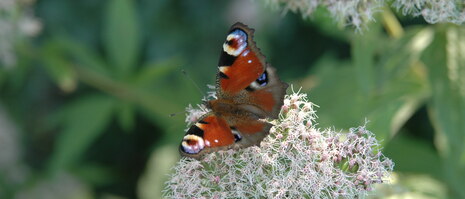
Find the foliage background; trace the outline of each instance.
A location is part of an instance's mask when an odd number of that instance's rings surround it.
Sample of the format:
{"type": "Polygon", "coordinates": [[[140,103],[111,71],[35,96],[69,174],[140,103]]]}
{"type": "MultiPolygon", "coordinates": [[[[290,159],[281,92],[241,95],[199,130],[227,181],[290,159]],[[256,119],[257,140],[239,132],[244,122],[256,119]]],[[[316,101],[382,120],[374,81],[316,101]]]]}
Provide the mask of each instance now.
{"type": "Polygon", "coordinates": [[[308,93],[311,101],[319,105],[317,122],[320,128],[346,129],[370,121],[367,128],[383,141],[384,153],[396,163],[396,174],[392,186],[381,187],[377,190],[382,196],[438,198],[465,198],[462,186],[465,182],[465,54],[465,29],[461,26],[450,24],[428,24],[420,17],[404,16],[387,7],[375,16],[376,22],[368,23],[358,31],[333,18],[327,10],[320,7],[308,18],[304,18],[298,13],[284,13],[261,1],[185,1],[151,0],[61,1],[57,0],[25,1],[7,0],[0,11],[0,23],[20,24],[9,32],[2,28],[0,50],[6,51],[0,63],[0,198],[158,198],[170,166],[178,160],[177,146],[184,133],[183,110],[190,104],[200,104],[203,97],[189,77],[206,93],[206,84],[214,84],[219,51],[229,26],[238,20],[256,29],[255,39],[270,63],[277,68],[281,78],[308,93]],[[31,23],[22,18],[32,14],[37,34],[18,34],[31,23]],[[185,70],[190,77],[184,76],[180,70],[185,70]],[[177,117],[169,117],[178,111],[177,117]]]}

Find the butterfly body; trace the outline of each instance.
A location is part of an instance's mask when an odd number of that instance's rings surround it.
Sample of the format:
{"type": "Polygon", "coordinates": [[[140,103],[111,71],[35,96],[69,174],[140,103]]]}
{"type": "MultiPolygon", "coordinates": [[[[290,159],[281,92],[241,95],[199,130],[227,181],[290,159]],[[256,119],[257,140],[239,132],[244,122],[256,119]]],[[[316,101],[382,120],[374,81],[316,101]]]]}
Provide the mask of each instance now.
{"type": "Polygon", "coordinates": [[[186,133],[181,143],[180,150],[181,155],[199,159],[203,155],[214,151],[223,150],[234,148],[242,148],[254,145],[258,145],[261,141],[268,133],[272,125],[262,119],[269,118],[275,119],[278,115],[283,102],[284,95],[288,85],[280,80],[277,75],[274,68],[266,62],[264,57],[256,46],[253,40],[253,30],[240,23],[236,23],[231,28],[222,49],[218,65],[217,86],[217,99],[206,102],[207,107],[212,110],[200,118],[186,133]]]}

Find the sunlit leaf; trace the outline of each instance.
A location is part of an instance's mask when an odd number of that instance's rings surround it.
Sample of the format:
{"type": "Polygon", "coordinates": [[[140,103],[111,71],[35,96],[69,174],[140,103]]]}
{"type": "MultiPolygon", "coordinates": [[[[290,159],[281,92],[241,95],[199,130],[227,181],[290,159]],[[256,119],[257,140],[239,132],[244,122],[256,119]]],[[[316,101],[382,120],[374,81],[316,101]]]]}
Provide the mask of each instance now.
{"type": "Polygon", "coordinates": [[[445,183],[429,175],[421,174],[414,172],[393,172],[388,180],[390,182],[388,183],[376,185],[373,191],[373,195],[366,197],[369,199],[392,198],[407,199],[405,198],[426,199],[440,199],[449,198],[447,186],[445,183]]]}
{"type": "Polygon", "coordinates": [[[137,190],[139,198],[144,199],[162,198],[162,191],[164,187],[165,182],[168,178],[168,174],[170,171],[170,169],[178,160],[179,155],[176,146],[167,145],[169,146],[160,147],[152,153],[147,165],[146,170],[142,176],[139,181],[137,190]]]}
{"type": "Polygon", "coordinates": [[[128,76],[132,71],[135,66],[137,57],[139,52],[139,34],[134,1],[130,0],[111,0],[107,2],[106,17],[104,23],[103,38],[104,42],[104,46],[112,68],[114,68],[117,76],[122,77],[128,76]]]}
{"type": "Polygon", "coordinates": [[[328,63],[316,67],[325,69],[319,69],[316,75],[322,80],[318,86],[310,92],[316,104],[320,105],[319,114],[321,125],[332,125],[338,128],[347,128],[362,123],[366,120],[370,121],[367,127],[376,134],[378,139],[384,139],[392,137],[424,103],[429,94],[424,67],[419,61],[419,56],[427,46],[418,47],[419,41],[428,42],[429,32],[414,30],[412,35],[409,30],[405,36],[413,41],[401,42],[395,38],[385,41],[374,33],[373,38],[367,37],[355,36],[353,51],[354,65],[343,67],[344,64],[328,63]],[[384,44],[390,43],[386,46],[381,46],[377,49],[369,46],[373,43],[384,44]],[[400,53],[392,53],[394,49],[405,49],[400,53]],[[390,69],[393,63],[398,63],[397,69],[390,69]],[[380,62],[375,62],[375,56],[379,57],[380,62]],[[395,62],[385,60],[396,60],[395,62]]]}
{"type": "Polygon", "coordinates": [[[375,105],[367,117],[371,121],[368,125],[368,128],[377,133],[379,139],[386,139],[394,136],[400,129],[423,104],[430,95],[430,91],[427,85],[426,77],[423,65],[418,64],[408,67],[408,73],[400,75],[387,81],[383,88],[373,99],[375,101],[375,105]]]}
{"type": "Polygon", "coordinates": [[[446,166],[444,172],[456,195],[461,198],[465,197],[465,190],[459,185],[463,185],[465,177],[465,165],[460,161],[464,151],[465,143],[465,79],[465,56],[465,31],[463,27],[453,26],[441,26],[437,31],[432,44],[427,50],[422,58],[428,69],[429,80],[432,90],[432,99],[428,105],[429,114],[437,134],[436,144],[441,154],[446,160],[446,166]]]}
{"type": "Polygon", "coordinates": [[[379,70],[381,71],[382,75],[378,81],[382,83],[398,76],[409,72],[411,66],[419,63],[420,57],[426,48],[431,42],[434,34],[433,29],[427,27],[425,28],[413,27],[406,30],[402,37],[398,39],[392,39],[388,42],[384,43],[383,50],[381,56],[379,56],[379,65],[381,66],[379,70]]]}
{"type": "Polygon", "coordinates": [[[85,151],[101,133],[103,133],[110,120],[115,107],[115,100],[111,97],[100,95],[93,95],[89,96],[84,96],[73,102],[63,109],[63,129],[60,133],[56,142],[53,154],[50,163],[49,168],[52,173],[72,166],[82,155],[85,151]]]}

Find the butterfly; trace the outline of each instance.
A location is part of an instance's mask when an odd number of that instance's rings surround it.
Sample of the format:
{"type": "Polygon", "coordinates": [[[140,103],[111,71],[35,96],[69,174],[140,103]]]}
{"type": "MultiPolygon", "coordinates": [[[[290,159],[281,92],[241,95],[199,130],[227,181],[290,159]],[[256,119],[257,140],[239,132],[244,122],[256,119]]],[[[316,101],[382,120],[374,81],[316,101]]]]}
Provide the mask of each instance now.
{"type": "Polygon", "coordinates": [[[255,145],[259,145],[265,136],[267,136],[272,125],[264,120],[266,118],[276,119],[278,117],[288,85],[280,80],[276,73],[276,70],[267,62],[253,40],[253,36],[254,30],[239,22],[231,26],[223,46],[219,59],[216,86],[217,99],[205,102],[207,107],[212,110],[202,116],[197,122],[188,129],[180,145],[180,151],[181,155],[198,159],[211,152],[222,150],[243,148],[255,145]]]}

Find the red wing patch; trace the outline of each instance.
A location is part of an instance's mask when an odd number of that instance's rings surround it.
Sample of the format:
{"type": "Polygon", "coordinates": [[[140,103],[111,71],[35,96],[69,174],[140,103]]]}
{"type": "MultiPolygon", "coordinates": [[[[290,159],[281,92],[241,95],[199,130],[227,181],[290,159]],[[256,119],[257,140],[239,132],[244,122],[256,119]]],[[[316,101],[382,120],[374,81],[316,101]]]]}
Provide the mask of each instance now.
{"type": "Polygon", "coordinates": [[[265,123],[257,120],[255,121],[251,121],[246,123],[238,124],[235,127],[239,132],[247,134],[251,134],[258,133],[262,132],[265,126],[265,123]]]}
{"type": "Polygon", "coordinates": [[[264,110],[268,112],[271,112],[273,109],[276,103],[273,97],[273,94],[270,92],[266,90],[257,90],[255,91],[250,93],[251,97],[252,103],[255,104],[264,110]]]}
{"type": "Polygon", "coordinates": [[[203,119],[207,124],[200,124],[200,128],[204,130],[204,137],[205,143],[207,147],[214,147],[230,145],[234,143],[235,139],[229,126],[224,119],[216,116],[211,115],[203,119]]]}
{"type": "Polygon", "coordinates": [[[259,77],[263,73],[264,69],[263,65],[257,57],[254,52],[253,52],[247,47],[242,54],[236,58],[234,63],[230,66],[219,69],[229,78],[221,78],[219,83],[221,88],[223,92],[228,92],[226,93],[234,94],[239,92],[243,90],[259,77]]]}

